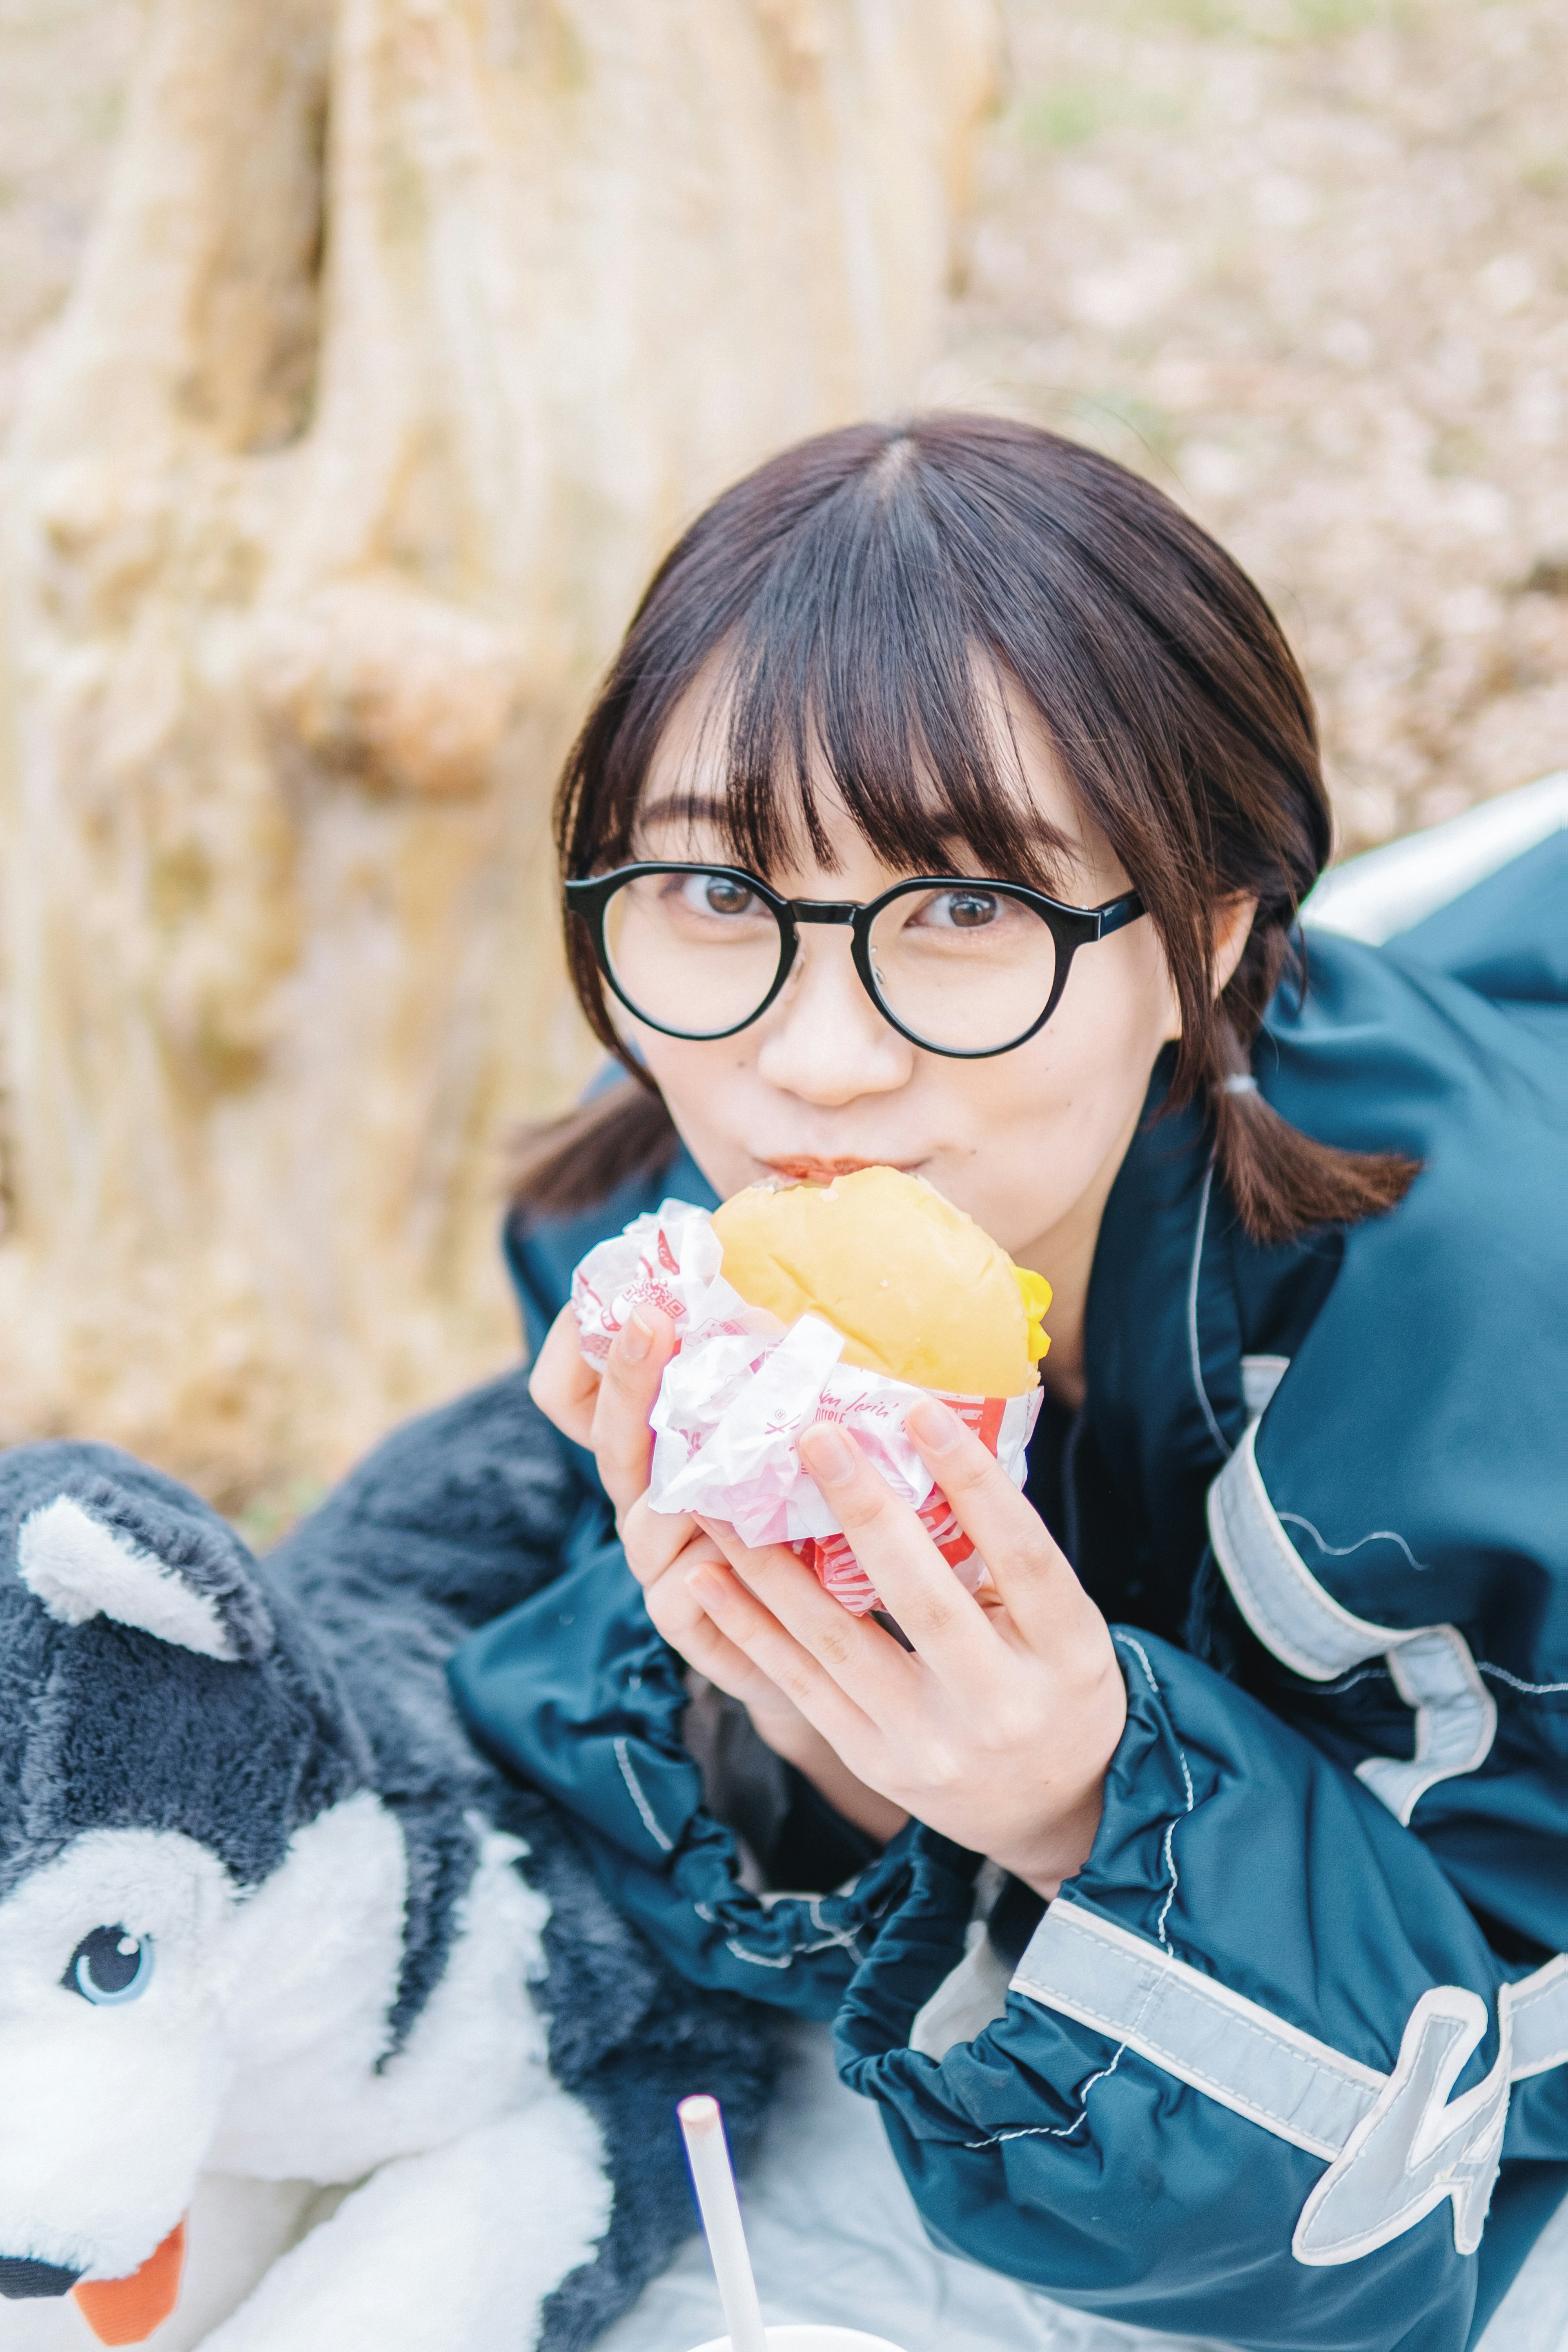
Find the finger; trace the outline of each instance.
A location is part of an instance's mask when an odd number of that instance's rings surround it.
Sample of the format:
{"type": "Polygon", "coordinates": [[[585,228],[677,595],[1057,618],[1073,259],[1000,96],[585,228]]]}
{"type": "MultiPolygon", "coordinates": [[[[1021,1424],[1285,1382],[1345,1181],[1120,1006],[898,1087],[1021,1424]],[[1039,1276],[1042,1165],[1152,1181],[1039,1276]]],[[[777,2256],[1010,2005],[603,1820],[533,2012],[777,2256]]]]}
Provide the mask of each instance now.
{"type": "Polygon", "coordinates": [[[928,1396],[912,1407],[906,1418],[906,1431],[951,1505],[956,1520],[984,1558],[999,1597],[1030,1648],[1041,1650],[1072,1637],[1099,1618],[1072,1568],[1038,1514],[977,1436],[940,1400],[928,1396]]]}
{"type": "Polygon", "coordinates": [[[743,1703],[765,1741],[799,1720],[798,1711],[764,1673],[722,1633],[707,1612],[688,1580],[694,1566],[709,1564],[728,1574],[722,1556],[707,1538],[694,1542],[645,1596],[651,1621],[670,1647],[720,1689],[743,1703]]]}
{"type": "Polygon", "coordinates": [[[820,1423],[802,1434],[801,1457],[839,1522],[858,1561],[923,1663],[944,1682],[973,1691],[994,1678],[1001,1662],[997,1633],[942,1555],[913,1508],[889,1487],[849,1433],[838,1425],[820,1423]]]}
{"type": "Polygon", "coordinates": [[[769,1680],[854,1770],[857,1753],[878,1742],[872,1720],[841,1688],[826,1668],[783,1626],[765,1605],[728,1569],[704,1562],[689,1572],[688,1580],[693,1598],[731,1644],[769,1680]]]}
{"type": "Polygon", "coordinates": [[[584,1446],[590,1444],[594,1410],[600,1384],[600,1374],[581,1352],[575,1316],[569,1305],[555,1318],[531,1370],[528,1385],[531,1397],[550,1420],[574,1442],[584,1446]]]}
{"type": "Polygon", "coordinates": [[[868,1719],[883,1724],[898,1709],[906,1709],[918,1690],[920,1669],[902,1648],[868,1618],[856,1617],[836,1601],[787,1545],[749,1548],[728,1524],[702,1519],[698,1523],[711,1536],[742,1584],[798,1646],[816,1661],[868,1719]]]}
{"type": "Polygon", "coordinates": [[[638,1583],[646,1589],[669,1568],[676,1559],[696,1540],[705,1544],[710,1557],[721,1557],[710,1538],[700,1536],[696,1520],[688,1515],[666,1513],[652,1509],[645,1492],[622,1515],[620,1532],[628,1564],[638,1583]]]}
{"type": "Polygon", "coordinates": [[[650,1621],[664,1641],[685,1661],[728,1694],[744,1699],[750,1687],[759,1680],[759,1669],[726,1636],[704,1609],[689,1580],[694,1568],[706,1564],[725,1570],[724,1559],[712,1545],[703,1542],[689,1548],[686,1556],[650,1586],[644,1595],[650,1621]]]}
{"type": "Polygon", "coordinates": [[[645,1303],[636,1307],[611,1345],[595,1406],[592,1442],[602,1482],[618,1512],[628,1507],[647,1488],[653,1443],[649,1420],[664,1370],[677,1348],[673,1324],[658,1309],[645,1303]]]}

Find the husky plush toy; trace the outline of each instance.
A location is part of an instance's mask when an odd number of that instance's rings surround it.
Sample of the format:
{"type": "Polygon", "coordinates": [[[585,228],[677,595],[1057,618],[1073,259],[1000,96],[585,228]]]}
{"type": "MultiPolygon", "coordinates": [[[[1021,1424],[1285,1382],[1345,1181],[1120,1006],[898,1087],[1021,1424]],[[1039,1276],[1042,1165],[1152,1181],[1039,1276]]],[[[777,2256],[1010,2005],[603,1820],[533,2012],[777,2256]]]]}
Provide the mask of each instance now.
{"type": "Polygon", "coordinates": [[[542,1531],[559,1522],[562,1463],[516,1374],[395,1436],[265,1565],[192,1494],[108,1447],[57,1442],[0,1456],[0,2347],[152,2341],[163,2352],[563,2352],[592,2342],[693,2226],[671,2103],[688,2089],[716,2090],[742,2144],[763,2111],[772,2066],[765,2011],[680,1985],[599,1895],[565,1820],[540,1796],[505,1785],[467,1743],[447,1697],[443,1662],[466,1632],[521,1601],[555,1570],[542,1531]],[[250,2231],[215,2298],[214,2254],[250,2231]]]}

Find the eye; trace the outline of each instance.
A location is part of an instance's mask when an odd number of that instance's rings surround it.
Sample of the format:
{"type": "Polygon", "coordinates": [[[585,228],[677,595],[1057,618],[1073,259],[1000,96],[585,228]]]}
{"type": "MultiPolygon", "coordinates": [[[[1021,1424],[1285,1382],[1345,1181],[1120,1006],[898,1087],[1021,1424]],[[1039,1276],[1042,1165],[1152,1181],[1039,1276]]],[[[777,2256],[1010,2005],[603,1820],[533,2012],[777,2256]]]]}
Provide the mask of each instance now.
{"type": "Polygon", "coordinates": [[[681,895],[695,911],[730,917],[753,910],[755,906],[754,894],[736,878],[718,874],[688,876],[684,883],[681,895]]]}
{"type": "Polygon", "coordinates": [[[939,928],[973,929],[994,923],[1002,908],[995,894],[978,889],[954,890],[937,894],[921,908],[918,921],[939,928]]]}
{"type": "Polygon", "coordinates": [[[147,1990],[153,1968],[153,1947],[151,1937],[133,1936],[121,1925],[99,1927],[83,1938],[72,1954],[61,1982],[95,2005],[113,2005],[136,2000],[147,1990]]]}

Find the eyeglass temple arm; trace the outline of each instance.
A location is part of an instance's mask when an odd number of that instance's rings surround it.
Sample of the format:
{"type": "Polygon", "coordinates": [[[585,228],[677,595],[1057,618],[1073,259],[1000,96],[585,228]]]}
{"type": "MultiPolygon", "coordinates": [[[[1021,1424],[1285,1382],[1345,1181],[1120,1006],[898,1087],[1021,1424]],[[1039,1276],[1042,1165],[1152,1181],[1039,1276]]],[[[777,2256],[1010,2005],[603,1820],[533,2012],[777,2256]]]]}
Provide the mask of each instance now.
{"type": "Polygon", "coordinates": [[[1144,903],[1136,892],[1128,894],[1095,909],[1099,924],[1094,938],[1100,940],[1119,930],[1146,913],[1144,903]]]}

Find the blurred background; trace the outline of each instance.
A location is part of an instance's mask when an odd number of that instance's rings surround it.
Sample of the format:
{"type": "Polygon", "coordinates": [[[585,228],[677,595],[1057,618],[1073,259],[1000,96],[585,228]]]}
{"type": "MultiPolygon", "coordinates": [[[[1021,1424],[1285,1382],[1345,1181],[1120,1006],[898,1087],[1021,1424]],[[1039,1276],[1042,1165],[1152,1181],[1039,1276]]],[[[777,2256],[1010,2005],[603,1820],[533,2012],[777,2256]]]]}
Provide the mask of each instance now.
{"type": "Polygon", "coordinates": [[[515,1344],[494,1249],[508,1126],[569,1099],[590,1061],[559,986],[542,824],[554,764],[647,566],[682,520],[741,467],[804,430],[914,402],[1006,408],[1089,441],[1158,481],[1229,544],[1279,610],[1319,698],[1343,855],[1373,845],[1563,764],[1568,726],[1568,12],[1555,0],[0,0],[0,401],[6,602],[0,634],[5,925],[5,1434],[68,1428],[153,1453],[266,1533],[395,1416],[503,1362],[515,1344]]]}

